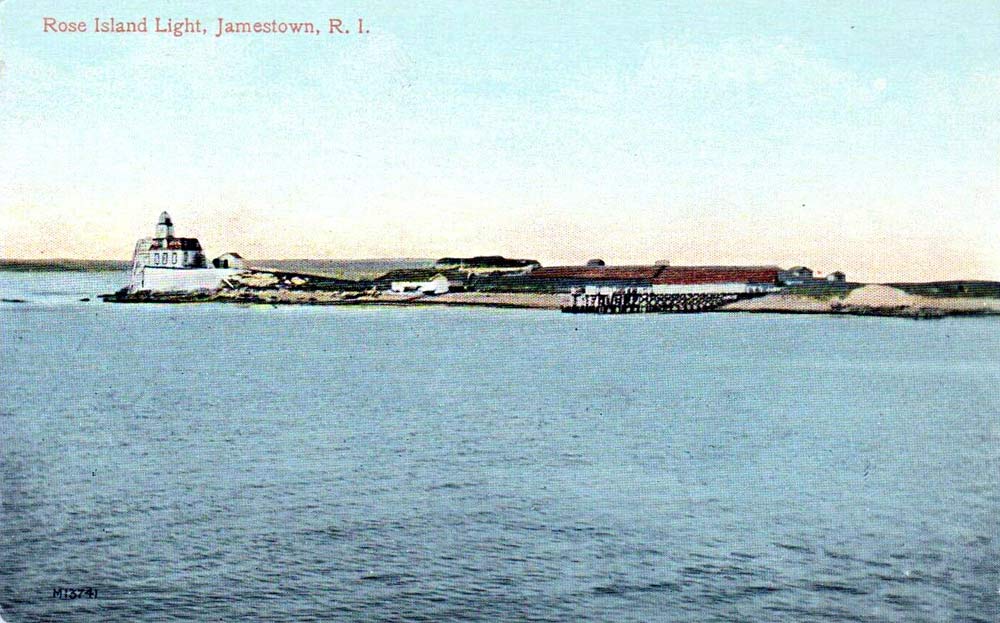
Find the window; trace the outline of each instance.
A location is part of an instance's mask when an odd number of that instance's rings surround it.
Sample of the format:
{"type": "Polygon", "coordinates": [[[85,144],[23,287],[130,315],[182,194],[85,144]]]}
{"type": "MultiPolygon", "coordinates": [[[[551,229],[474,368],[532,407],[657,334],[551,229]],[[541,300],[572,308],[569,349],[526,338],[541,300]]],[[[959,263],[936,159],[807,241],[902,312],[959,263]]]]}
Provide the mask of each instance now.
{"type": "Polygon", "coordinates": [[[159,253],[154,253],[154,259],[153,263],[156,264],[160,263],[159,262],[159,253]]]}
{"type": "Polygon", "coordinates": [[[171,263],[176,264],[177,262],[177,253],[175,252],[174,251],[171,255],[171,263]]]}

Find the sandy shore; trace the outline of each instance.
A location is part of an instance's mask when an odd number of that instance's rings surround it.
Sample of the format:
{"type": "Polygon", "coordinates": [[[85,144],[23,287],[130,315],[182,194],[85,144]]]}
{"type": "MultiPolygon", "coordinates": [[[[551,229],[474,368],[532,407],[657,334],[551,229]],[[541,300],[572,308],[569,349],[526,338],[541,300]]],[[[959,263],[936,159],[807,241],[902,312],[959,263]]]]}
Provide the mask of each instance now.
{"type": "Polygon", "coordinates": [[[983,315],[1000,314],[1000,298],[931,297],[912,295],[896,288],[882,285],[868,285],[852,291],[844,297],[833,297],[825,299],[779,293],[735,302],[725,306],[719,311],[775,313],[811,313],[897,316],[906,317],[939,317],[955,315],[983,315]]]}

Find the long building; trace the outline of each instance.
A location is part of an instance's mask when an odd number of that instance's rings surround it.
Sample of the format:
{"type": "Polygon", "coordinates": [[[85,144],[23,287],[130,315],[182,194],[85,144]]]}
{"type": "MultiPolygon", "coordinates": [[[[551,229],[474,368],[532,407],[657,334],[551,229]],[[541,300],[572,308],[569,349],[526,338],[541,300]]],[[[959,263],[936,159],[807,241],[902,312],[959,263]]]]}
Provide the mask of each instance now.
{"type": "Polygon", "coordinates": [[[777,289],[779,285],[778,276],[781,268],[774,266],[673,266],[665,265],[607,266],[590,265],[586,266],[562,266],[537,268],[529,274],[531,279],[547,282],[561,289],[612,290],[631,289],[656,293],[731,293],[764,292],[777,289]]]}
{"type": "Polygon", "coordinates": [[[778,280],[779,268],[775,266],[666,266],[652,279],[652,293],[742,293],[765,292],[778,289],[778,280]]]}

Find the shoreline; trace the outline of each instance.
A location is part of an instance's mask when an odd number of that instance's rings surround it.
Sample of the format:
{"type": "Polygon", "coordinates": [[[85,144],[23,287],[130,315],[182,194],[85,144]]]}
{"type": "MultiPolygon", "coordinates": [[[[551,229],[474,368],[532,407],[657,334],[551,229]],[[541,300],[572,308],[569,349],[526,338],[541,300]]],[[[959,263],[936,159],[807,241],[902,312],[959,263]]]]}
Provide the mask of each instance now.
{"type": "Polygon", "coordinates": [[[933,307],[916,308],[902,307],[883,308],[869,307],[846,306],[839,309],[818,310],[806,309],[730,309],[725,307],[712,310],[709,313],[790,315],[820,315],[845,317],[849,316],[856,317],[861,316],[898,318],[922,320],[929,319],[941,319],[951,317],[969,317],[1000,316],[1000,310],[984,309],[952,310],[933,307]]]}
{"type": "Polygon", "coordinates": [[[908,293],[892,286],[869,284],[839,296],[815,297],[789,293],[778,293],[757,298],[741,300],[722,307],[719,311],[752,313],[807,314],[813,313],[838,315],[899,317],[918,319],[930,319],[961,316],[981,316],[1000,315],[1000,298],[947,296],[933,297],[908,293]]]}
{"type": "MultiPolygon", "coordinates": [[[[430,296],[406,296],[381,293],[374,295],[357,293],[246,288],[212,292],[127,295],[103,295],[101,299],[112,303],[157,304],[215,303],[253,305],[373,306],[420,307],[445,306],[558,311],[566,301],[566,295],[541,293],[511,293],[455,292],[430,296]]],[[[793,315],[868,316],[916,319],[1000,315],[1000,299],[972,298],[951,298],[932,299],[907,295],[896,300],[861,302],[838,298],[827,300],[788,294],[773,294],[728,304],[710,311],[685,313],[737,313],[793,315]]]]}
{"type": "MultiPolygon", "coordinates": [[[[452,290],[438,294],[411,292],[404,293],[378,288],[375,283],[326,278],[299,273],[250,269],[225,278],[218,288],[168,292],[148,291],[130,292],[124,288],[115,293],[101,296],[104,301],[122,303],[201,303],[212,302],[249,305],[394,306],[453,306],[581,312],[575,306],[571,308],[572,295],[567,292],[531,291],[452,290]]],[[[647,313],[706,313],[712,311],[732,313],[811,314],[894,317],[916,319],[933,319],[946,317],[1000,315],[1000,298],[990,289],[980,289],[971,296],[960,296],[953,293],[930,296],[931,290],[907,290],[885,284],[852,284],[847,288],[812,291],[790,288],[769,293],[746,293],[727,303],[690,306],[680,305],[647,313]]],[[[598,313],[646,313],[638,308],[625,307],[602,309],[598,313]]],[[[583,312],[594,313],[599,310],[591,308],[583,312]]],[[[958,289],[965,294],[969,289],[958,289]]]]}
{"type": "Polygon", "coordinates": [[[380,294],[376,296],[318,291],[262,290],[253,291],[243,290],[223,290],[215,292],[124,295],[114,294],[100,296],[105,302],[131,304],[151,304],[218,303],[229,304],[272,305],[356,306],[361,305],[384,306],[453,306],[560,310],[562,303],[562,294],[456,292],[432,296],[403,296],[380,294]]]}

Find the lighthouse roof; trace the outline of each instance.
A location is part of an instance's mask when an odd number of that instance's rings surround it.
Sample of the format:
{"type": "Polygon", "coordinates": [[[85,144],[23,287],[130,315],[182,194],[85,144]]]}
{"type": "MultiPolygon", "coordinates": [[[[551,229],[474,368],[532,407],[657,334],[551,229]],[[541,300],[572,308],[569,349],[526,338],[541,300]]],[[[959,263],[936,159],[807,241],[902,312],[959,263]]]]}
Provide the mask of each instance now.
{"type": "Polygon", "coordinates": [[[172,225],[172,221],[170,215],[164,210],[159,217],[158,225],[172,225]]]}
{"type": "Polygon", "coordinates": [[[151,239],[150,250],[164,249],[175,250],[202,251],[201,243],[197,238],[172,238],[166,239],[151,239]]]}

